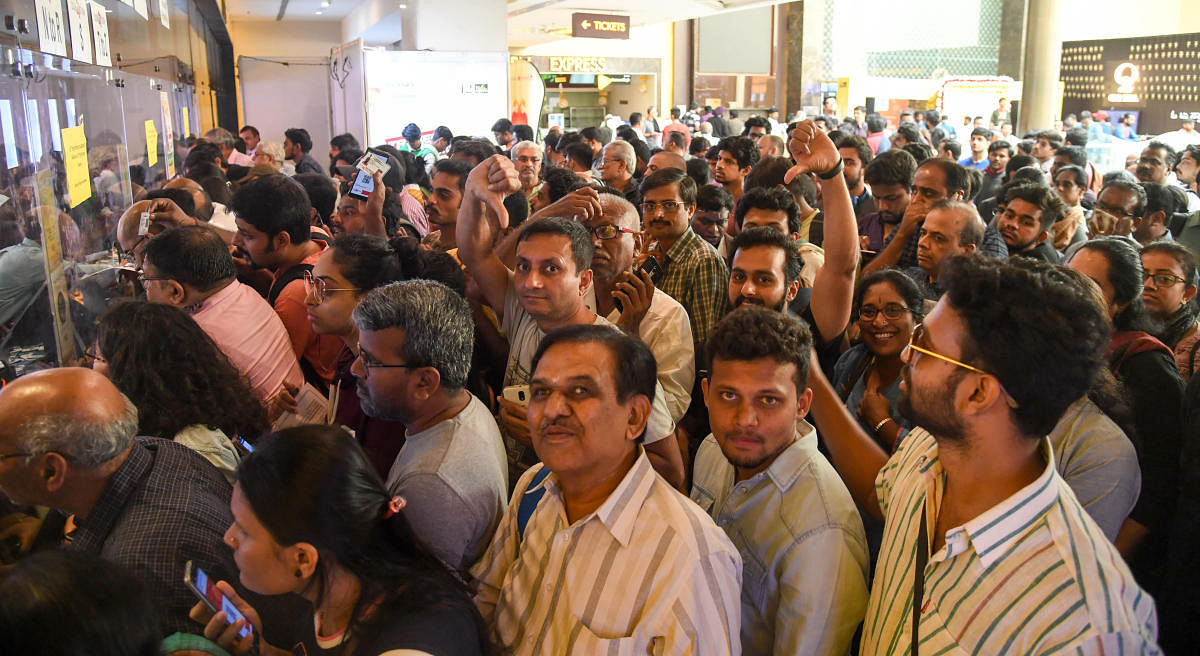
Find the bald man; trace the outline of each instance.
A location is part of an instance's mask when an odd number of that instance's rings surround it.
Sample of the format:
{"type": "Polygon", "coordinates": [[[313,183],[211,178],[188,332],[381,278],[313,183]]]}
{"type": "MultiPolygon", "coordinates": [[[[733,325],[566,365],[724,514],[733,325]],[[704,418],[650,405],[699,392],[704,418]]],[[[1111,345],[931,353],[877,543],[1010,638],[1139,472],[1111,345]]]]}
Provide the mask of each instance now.
{"type": "Polygon", "coordinates": [[[138,201],[129,207],[119,220],[117,230],[117,238],[122,250],[132,255],[137,262],[141,263],[141,252],[149,239],[171,227],[186,225],[201,225],[201,221],[189,216],[170,199],[162,198],[158,199],[138,201]],[[145,212],[150,212],[147,234],[140,234],[141,215],[145,212]]]}
{"type": "Polygon", "coordinates": [[[189,178],[183,177],[178,177],[164,184],[163,189],[182,189],[187,191],[193,196],[194,204],[196,209],[195,218],[202,221],[209,221],[213,216],[214,204],[209,195],[199,183],[189,178]]]}
{"type": "Polygon", "coordinates": [[[647,175],[659,169],[666,168],[673,168],[686,172],[686,162],[683,156],[676,153],[663,150],[653,155],[647,163],[646,172],[647,175]]]}
{"type": "MultiPolygon", "coordinates": [[[[232,521],[229,505],[231,486],[215,467],[193,450],[165,439],[138,437],[138,410],[105,376],[87,368],[58,368],[22,376],[0,391],[0,489],[18,505],[47,506],[74,516],[77,527],[67,548],[90,553],[122,566],[140,577],[155,600],[163,635],[177,631],[197,632],[198,625],[187,617],[195,599],[183,583],[185,563],[190,560],[217,579],[236,580],[237,568],[222,537],[232,521]]],[[[36,520],[29,518],[18,524],[25,536],[32,535],[36,520]]]]}

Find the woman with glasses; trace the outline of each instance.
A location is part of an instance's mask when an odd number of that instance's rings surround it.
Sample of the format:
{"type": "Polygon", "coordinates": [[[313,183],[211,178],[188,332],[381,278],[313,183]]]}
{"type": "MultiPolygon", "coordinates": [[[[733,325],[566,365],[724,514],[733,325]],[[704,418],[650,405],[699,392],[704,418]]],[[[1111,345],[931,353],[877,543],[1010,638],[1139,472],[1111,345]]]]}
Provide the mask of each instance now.
{"type": "Polygon", "coordinates": [[[183,311],[167,304],[144,301],[127,301],[111,308],[98,319],[98,343],[88,352],[93,359],[93,368],[107,376],[138,408],[138,434],[173,440],[191,448],[207,459],[231,480],[240,456],[231,441],[239,437],[251,442],[268,429],[267,414],[246,380],[205,332],[183,311]]]}
{"type": "Polygon", "coordinates": [[[1114,330],[1107,355],[1110,370],[1123,388],[1125,401],[1129,404],[1134,434],[1128,435],[1138,449],[1138,458],[1142,473],[1142,489],[1136,505],[1114,541],[1142,585],[1153,594],[1157,594],[1161,563],[1165,557],[1166,532],[1176,499],[1182,440],[1181,417],[1183,386],[1171,349],[1149,334],[1154,325],[1143,299],[1143,267],[1138,251],[1130,240],[1122,238],[1102,238],[1085,242],[1067,265],[1097,283],[1114,330]]]}
{"type": "Polygon", "coordinates": [[[1142,299],[1148,312],[1163,325],[1154,335],[1173,350],[1176,363],[1185,384],[1198,367],[1197,353],[1200,342],[1200,311],[1196,301],[1198,277],[1196,256],[1188,248],[1177,242],[1158,241],[1146,246],[1141,250],[1144,284],[1142,299]]]}
{"type": "MultiPolygon", "coordinates": [[[[234,520],[223,538],[233,551],[242,585],[260,595],[298,595],[312,603],[312,613],[282,632],[263,626],[263,618],[224,581],[217,587],[247,618],[228,625],[223,611],[208,618],[203,634],[233,654],[251,654],[258,635],[257,653],[362,656],[386,654],[426,654],[436,656],[469,656],[490,652],[485,626],[464,585],[420,545],[404,514],[404,499],[391,496],[354,439],[340,428],[320,424],[287,429],[265,437],[239,467],[230,506],[234,520]],[[287,644],[272,647],[262,637],[266,628],[270,634],[292,636],[287,644]],[[254,629],[243,637],[237,636],[248,620],[254,629]]],[[[208,615],[203,603],[193,608],[193,617],[208,615]]]]}
{"type": "Polygon", "coordinates": [[[889,453],[893,451],[902,434],[913,427],[898,411],[900,373],[903,367],[901,354],[923,316],[923,296],[917,284],[905,274],[895,269],[886,269],[869,274],[860,281],[853,300],[852,319],[856,321],[862,341],[842,354],[834,368],[833,385],[848,408],[855,413],[861,426],[889,453]]]}

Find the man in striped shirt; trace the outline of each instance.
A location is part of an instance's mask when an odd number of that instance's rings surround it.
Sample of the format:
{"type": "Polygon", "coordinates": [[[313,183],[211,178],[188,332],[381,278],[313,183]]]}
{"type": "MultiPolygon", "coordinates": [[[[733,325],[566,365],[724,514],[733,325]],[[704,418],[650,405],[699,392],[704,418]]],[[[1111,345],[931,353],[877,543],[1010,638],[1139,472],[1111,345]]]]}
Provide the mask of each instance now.
{"type": "Polygon", "coordinates": [[[554,330],[542,340],[533,358],[528,419],[534,446],[541,461],[523,475],[491,545],[472,573],[477,585],[475,601],[502,649],[511,654],[739,654],[741,559],[731,542],[709,517],[654,472],[640,443],[656,388],[655,360],[647,346],[607,325],[575,325],[554,330]]]}
{"type": "Polygon", "coordinates": [[[1070,404],[1085,394],[1103,364],[1099,357],[1109,339],[1102,311],[1081,278],[1055,266],[1023,259],[1009,264],[985,258],[959,256],[945,261],[940,279],[947,292],[914,333],[903,356],[901,411],[917,424],[889,460],[842,405],[819,370],[813,371],[814,412],[835,464],[862,507],[885,520],[885,532],[864,624],[862,654],[926,654],[1159,653],[1154,602],[1136,583],[1120,556],[1056,471],[1047,434],[1070,404]]]}

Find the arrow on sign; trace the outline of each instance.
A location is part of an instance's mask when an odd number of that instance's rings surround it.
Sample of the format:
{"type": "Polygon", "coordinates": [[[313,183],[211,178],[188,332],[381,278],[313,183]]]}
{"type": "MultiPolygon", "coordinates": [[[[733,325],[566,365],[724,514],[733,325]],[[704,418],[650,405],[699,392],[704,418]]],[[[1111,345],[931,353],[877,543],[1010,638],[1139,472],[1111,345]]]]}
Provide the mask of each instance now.
{"type": "Polygon", "coordinates": [[[591,24],[589,20],[584,19],[581,23],[581,27],[586,30],[586,29],[590,29],[591,24]]]}
{"type": "Polygon", "coordinates": [[[597,84],[598,90],[603,90],[610,86],[612,82],[611,78],[600,73],[597,77],[597,84]]]}

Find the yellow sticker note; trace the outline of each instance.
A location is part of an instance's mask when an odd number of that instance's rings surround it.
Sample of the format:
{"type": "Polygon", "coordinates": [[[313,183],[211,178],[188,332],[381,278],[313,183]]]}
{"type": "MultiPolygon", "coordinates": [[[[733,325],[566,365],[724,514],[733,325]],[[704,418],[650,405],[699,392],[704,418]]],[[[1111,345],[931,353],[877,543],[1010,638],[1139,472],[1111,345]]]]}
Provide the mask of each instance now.
{"type": "Polygon", "coordinates": [[[155,125],[153,120],[145,120],[145,129],[147,148],[147,166],[151,167],[155,166],[158,160],[158,155],[157,151],[158,145],[158,136],[155,125]]]}
{"type": "Polygon", "coordinates": [[[61,130],[62,143],[64,154],[64,162],[71,208],[76,207],[85,200],[91,197],[91,183],[89,175],[86,137],[84,133],[84,127],[81,125],[61,130]]]}
{"type": "Polygon", "coordinates": [[[190,123],[189,118],[189,109],[186,105],[181,107],[182,113],[182,129],[184,138],[191,135],[190,123]]]}

